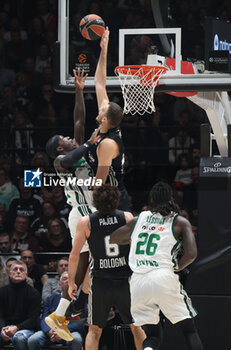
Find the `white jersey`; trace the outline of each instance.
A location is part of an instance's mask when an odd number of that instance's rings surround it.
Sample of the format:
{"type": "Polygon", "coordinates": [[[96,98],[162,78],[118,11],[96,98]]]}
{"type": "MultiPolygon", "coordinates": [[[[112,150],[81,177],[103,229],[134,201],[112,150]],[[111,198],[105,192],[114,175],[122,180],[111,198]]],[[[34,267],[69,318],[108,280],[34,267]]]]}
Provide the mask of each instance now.
{"type": "Polygon", "coordinates": [[[182,242],[174,235],[174,222],[177,214],[173,213],[165,218],[160,213],[153,213],[150,211],[144,211],[139,214],[135,225],[131,234],[131,244],[129,258],[129,265],[132,271],[143,274],[158,268],[171,268],[172,270],[177,267],[177,262],[176,257],[182,242]]]}
{"type": "Polygon", "coordinates": [[[90,214],[96,210],[92,204],[92,191],[90,188],[91,180],[94,176],[93,170],[89,165],[84,158],[81,158],[75,165],[72,171],[70,171],[67,173],[61,173],[56,170],[60,178],[64,180],[65,184],[64,187],[64,191],[67,199],[67,203],[73,207],[73,208],[77,207],[81,215],[85,216],[90,214]]]}

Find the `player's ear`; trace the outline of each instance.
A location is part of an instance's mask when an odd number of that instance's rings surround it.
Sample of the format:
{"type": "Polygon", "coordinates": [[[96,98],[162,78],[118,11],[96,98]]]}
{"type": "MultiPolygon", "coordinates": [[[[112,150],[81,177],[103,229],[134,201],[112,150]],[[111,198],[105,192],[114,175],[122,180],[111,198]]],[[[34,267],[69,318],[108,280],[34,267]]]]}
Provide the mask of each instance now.
{"type": "Polygon", "coordinates": [[[63,151],[63,147],[62,146],[58,146],[56,150],[58,151],[56,152],[62,152],[63,151]]]}

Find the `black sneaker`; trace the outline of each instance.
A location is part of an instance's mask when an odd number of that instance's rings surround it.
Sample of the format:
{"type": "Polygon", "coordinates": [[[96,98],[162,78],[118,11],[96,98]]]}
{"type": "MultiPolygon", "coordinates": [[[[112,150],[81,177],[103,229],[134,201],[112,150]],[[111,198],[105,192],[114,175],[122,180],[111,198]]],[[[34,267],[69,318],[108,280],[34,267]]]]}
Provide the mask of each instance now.
{"type": "Polygon", "coordinates": [[[87,317],[85,310],[86,309],[76,309],[74,303],[71,303],[69,307],[66,312],[65,316],[67,320],[71,321],[80,322],[85,322],[87,317]]]}

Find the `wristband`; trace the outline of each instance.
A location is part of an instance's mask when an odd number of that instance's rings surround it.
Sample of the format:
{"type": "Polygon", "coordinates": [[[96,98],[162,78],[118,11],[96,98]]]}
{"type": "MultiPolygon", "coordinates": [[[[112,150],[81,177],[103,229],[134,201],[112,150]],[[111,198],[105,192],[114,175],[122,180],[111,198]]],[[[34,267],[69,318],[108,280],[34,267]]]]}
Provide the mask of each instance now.
{"type": "Polygon", "coordinates": [[[94,144],[93,145],[90,141],[86,141],[83,145],[87,148],[89,148],[93,146],[94,144]]]}

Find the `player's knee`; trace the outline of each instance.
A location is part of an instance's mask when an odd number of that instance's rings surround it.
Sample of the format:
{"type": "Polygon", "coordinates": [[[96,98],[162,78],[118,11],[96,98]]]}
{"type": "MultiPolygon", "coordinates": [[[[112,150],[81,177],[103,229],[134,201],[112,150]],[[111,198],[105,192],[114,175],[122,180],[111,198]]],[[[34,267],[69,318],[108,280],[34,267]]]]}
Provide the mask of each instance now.
{"type": "Polygon", "coordinates": [[[151,324],[147,324],[142,326],[143,329],[147,337],[151,336],[154,337],[162,339],[163,334],[162,327],[160,323],[156,324],[158,325],[151,324]]]}
{"type": "Polygon", "coordinates": [[[196,330],[195,323],[194,325],[194,320],[193,318],[190,318],[186,319],[177,323],[176,324],[177,327],[184,333],[195,332],[196,330]]]}
{"type": "Polygon", "coordinates": [[[89,329],[88,334],[96,340],[99,340],[102,332],[102,329],[97,326],[90,326],[89,329]]]}
{"type": "Polygon", "coordinates": [[[177,323],[176,325],[180,328],[183,333],[189,348],[192,349],[203,350],[203,346],[201,342],[200,338],[194,323],[194,319],[189,318],[191,319],[186,319],[177,323]]]}

